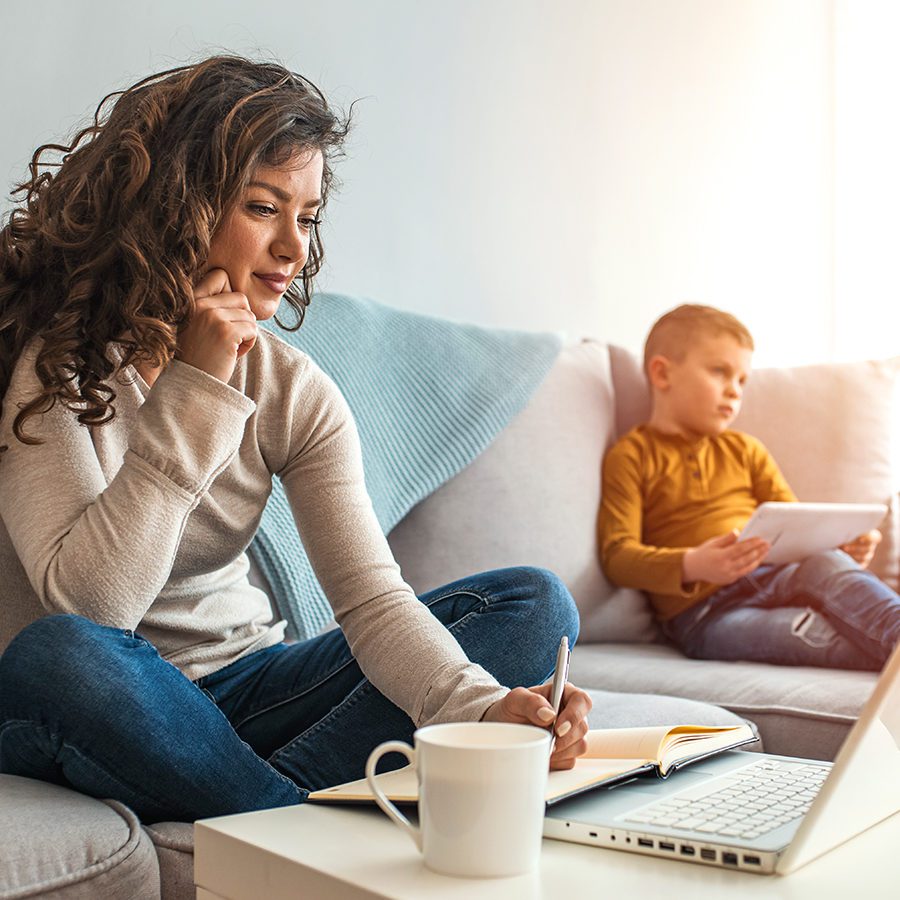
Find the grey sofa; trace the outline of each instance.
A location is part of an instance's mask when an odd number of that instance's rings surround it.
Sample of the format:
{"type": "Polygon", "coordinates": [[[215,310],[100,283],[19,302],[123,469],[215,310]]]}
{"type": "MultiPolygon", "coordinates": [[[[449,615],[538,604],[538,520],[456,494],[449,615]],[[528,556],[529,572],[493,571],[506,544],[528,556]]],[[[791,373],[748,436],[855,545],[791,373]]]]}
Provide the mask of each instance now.
{"type": "MultiPolygon", "coordinates": [[[[594,692],[594,727],[690,721],[700,724],[729,723],[743,715],[756,724],[766,750],[831,759],[876,681],[874,674],[689,660],[660,638],[645,598],[639,592],[612,588],[598,568],[595,535],[601,457],[609,442],[646,414],[647,394],[636,359],[624,351],[591,340],[568,345],[529,405],[475,462],[414,509],[389,537],[409,584],[420,592],[473,571],[518,564],[544,565],[564,577],[580,608],[583,629],[573,657],[572,680],[594,692]]],[[[739,427],[758,435],[770,446],[801,498],[824,500],[874,500],[891,503],[876,567],[882,576],[895,583],[898,575],[897,462],[890,438],[900,360],[882,362],[761,371],[753,376],[739,427]]],[[[145,827],[120,803],[93,799],[61,787],[0,775],[0,898],[43,896],[65,898],[193,898],[191,824],[160,823],[145,827]]]]}
{"type": "MultiPolygon", "coordinates": [[[[409,583],[420,592],[471,571],[522,563],[546,566],[559,574],[571,589],[581,613],[581,633],[572,661],[571,679],[586,687],[615,691],[670,694],[716,704],[754,720],[768,751],[832,760],[875,682],[873,673],[691,660],[663,640],[643,593],[611,586],[599,569],[595,536],[603,449],[649,413],[649,393],[637,358],[625,351],[592,340],[568,346],[528,406],[476,461],[411,511],[391,534],[391,545],[409,583]]],[[[900,570],[900,378],[900,357],[891,360],[758,370],[749,380],[743,409],[734,427],[758,436],[769,447],[798,496],[809,501],[883,502],[890,508],[882,527],[884,538],[871,568],[896,589],[900,570]]],[[[826,639],[829,627],[817,616],[815,636],[826,639]]]]}

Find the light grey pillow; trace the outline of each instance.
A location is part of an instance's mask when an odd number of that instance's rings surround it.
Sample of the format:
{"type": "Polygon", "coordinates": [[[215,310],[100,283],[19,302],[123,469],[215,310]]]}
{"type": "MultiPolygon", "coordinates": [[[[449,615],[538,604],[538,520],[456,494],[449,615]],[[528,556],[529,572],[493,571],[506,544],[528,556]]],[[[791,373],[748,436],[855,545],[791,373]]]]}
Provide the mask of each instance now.
{"type": "Polygon", "coordinates": [[[390,544],[407,580],[418,594],[478,571],[507,566],[526,565],[545,567],[561,577],[572,593],[581,614],[581,641],[648,641],[658,635],[646,598],[638,591],[612,588],[599,566],[596,535],[602,456],[615,435],[615,406],[607,345],[589,340],[567,347],[526,408],[470,466],[415,507],[389,535],[390,544]]]}

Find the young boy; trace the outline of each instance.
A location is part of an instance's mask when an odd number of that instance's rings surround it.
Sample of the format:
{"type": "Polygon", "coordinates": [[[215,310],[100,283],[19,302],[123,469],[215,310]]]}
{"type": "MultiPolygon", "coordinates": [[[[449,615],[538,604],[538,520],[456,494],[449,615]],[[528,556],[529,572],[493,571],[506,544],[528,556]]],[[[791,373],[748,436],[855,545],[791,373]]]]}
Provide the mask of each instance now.
{"type": "Polygon", "coordinates": [[[604,460],[599,532],[602,567],[612,582],[648,591],[664,632],[692,657],[880,670],[900,636],[900,597],[866,569],[881,535],[875,530],[842,547],[815,555],[795,565],[761,564],[770,546],[760,538],[738,542],[738,533],[760,502],[797,500],[772,457],[758,439],[728,428],[739,412],[744,386],[750,373],[753,342],[748,330],[732,315],[708,306],[682,305],[657,320],[645,344],[644,367],[653,394],[650,421],[633,429],[611,448],[604,460]]]}

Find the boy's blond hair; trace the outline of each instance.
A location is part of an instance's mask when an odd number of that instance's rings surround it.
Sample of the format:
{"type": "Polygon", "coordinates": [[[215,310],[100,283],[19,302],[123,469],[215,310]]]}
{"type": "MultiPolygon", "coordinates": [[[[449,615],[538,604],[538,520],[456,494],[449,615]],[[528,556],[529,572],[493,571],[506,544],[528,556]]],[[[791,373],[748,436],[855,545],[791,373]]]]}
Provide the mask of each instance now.
{"type": "Polygon", "coordinates": [[[748,329],[733,315],[713,307],[696,304],[683,304],[671,310],[658,319],[651,328],[646,340],[644,350],[644,371],[649,377],[648,364],[653,356],[662,355],[680,363],[688,349],[699,335],[714,336],[724,333],[731,335],[743,347],[754,351],[754,340],[748,329]]]}

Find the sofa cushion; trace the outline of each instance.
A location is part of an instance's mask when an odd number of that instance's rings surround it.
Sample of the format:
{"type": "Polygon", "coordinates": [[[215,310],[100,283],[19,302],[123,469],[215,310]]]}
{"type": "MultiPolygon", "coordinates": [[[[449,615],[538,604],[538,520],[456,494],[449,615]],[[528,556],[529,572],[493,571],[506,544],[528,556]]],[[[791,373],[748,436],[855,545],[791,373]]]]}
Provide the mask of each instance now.
{"type": "Polygon", "coordinates": [[[195,893],[193,873],[193,856],[194,840],[192,823],[184,822],[164,822],[144,827],[153,842],[158,858],[161,893],[161,900],[193,900],[195,893]]]}
{"type": "MultiPolygon", "coordinates": [[[[598,689],[588,689],[594,705],[587,718],[591,728],[631,728],[651,726],[685,724],[714,726],[743,724],[747,720],[734,712],[709,703],[686,698],[653,694],[612,692],[598,689]]],[[[745,749],[758,750],[763,749],[760,741],[745,749]]]]}
{"type": "MultiPolygon", "coordinates": [[[[888,360],[755,369],[748,382],[742,410],[733,427],[757,436],[768,447],[800,500],[823,502],[874,502],[888,504],[889,512],[881,527],[884,537],[870,568],[897,590],[900,579],[900,397],[900,356],[888,360]]],[[[649,393],[638,357],[614,346],[610,350],[611,372],[616,394],[616,421],[620,435],[646,418],[649,412],[649,393]]]]}
{"type": "Polygon", "coordinates": [[[687,659],[678,649],[663,645],[583,644],[573,653],[570,676],[572,681],[586,688],[626,692],[671,694],[722,706],[756,723],[767,752],[832,760],[876,683],[877,675],[869,672],[772,665],[757,663],[687,659]]]}
{"type": "Polygon", "coordinates": [[[652,641],[657,634],[646,599],[637,591],[613,588],[602,574],[597,554],[596,525],[599,506],[601,457],[615,435],[615,403],[606,344],[588,341],[566,347],[528,406],[472,464],[415,507],[388,537],[404,576],[418,594],[478,571],[514,565],[543,566],[557,573],[570,589],[581,613],[581,641],[652,641]]]}
{"type": "Polygon", "coordinates": [[[132,811],[116,801],[99,801],[62,787],[12,775],[0,775],[0,841],[2,845],[2,864],[0,868],[0,896],[12,898],[50,893],[61,900],[132,898],[152,900],[159,897],[159,879],[156,852],[132,811]]]}

